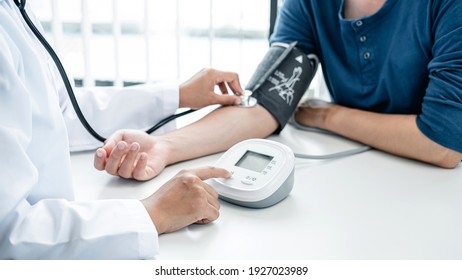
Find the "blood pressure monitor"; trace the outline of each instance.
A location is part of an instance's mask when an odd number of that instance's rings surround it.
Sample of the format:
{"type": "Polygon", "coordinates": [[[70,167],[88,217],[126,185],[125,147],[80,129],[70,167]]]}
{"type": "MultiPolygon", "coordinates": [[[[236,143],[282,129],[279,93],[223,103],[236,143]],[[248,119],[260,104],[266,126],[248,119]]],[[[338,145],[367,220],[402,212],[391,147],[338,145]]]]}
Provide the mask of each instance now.
{"type": "Polygon", "coordinates": [[[239,205],[252,208],[261,208],[268,207],[277,203],[283,199],[289,194],[293,187],[294,179],[294,154],[290,148],[280,143],[274,141],[262,139],[250,139],[239,143],[233,146],[220,157],[215,166],[224,168],[228,170],[232,173],[232,177],[227,179],[219,178],[210,179],[209,183],[216,189],[221,199],[239,205]]]}

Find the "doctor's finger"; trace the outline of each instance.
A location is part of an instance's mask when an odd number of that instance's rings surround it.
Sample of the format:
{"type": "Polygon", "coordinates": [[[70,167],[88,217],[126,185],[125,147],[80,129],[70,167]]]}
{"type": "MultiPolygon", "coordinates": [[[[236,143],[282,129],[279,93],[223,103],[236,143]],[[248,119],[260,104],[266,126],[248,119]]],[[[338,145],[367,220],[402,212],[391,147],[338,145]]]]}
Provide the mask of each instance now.
{"type": "Polygon", "coordinates": [[[221,81],[226,82],[233,92],[237,95],[242,95],[244,91],[241,86],[240,83],[238,74],[233,72],[221,72],[221,81]]]}
{"type": "Polygon", "coordinates": [[[202,219],[197,220],[195,223],[205,224],[215,220],[218,219],[218,218],[220,214],[219,209],[219,205],[218,200],[216,200],[217,206],[213,205],[209,203],[205,210],[201,218],[202,219]]]}
{"type": "Polygon", "coordinates": [[[213,221],[218,219],[219,215],[219,214],[218,210],[216,213],[214,213],[213,217],[208,218],[204,218],[195,222],[195,224],[202,224],[200,225],[207,224],[213,222],[213,221]]]}
{"type": "Polygon", "coordinates": [[[105,168],[106,172],[112,175],[118,175],[118,170],[122,160],[125,156],[128,151],[128,145],[124,141],[120,141],[122,142],[117,143],[116,148],[114,148],[107,159],[105,168]]]}
{"type": "Polygon", "coordinates": [[[220,92],[223,94],[228,94],[228,90],[226,84],[223,82],[221,82],[217,84],[220,89],[220,92]]]}
{"type": "Polygon", "coordinates": [[[211,166],[205,166],[207,167],[202,167],[190,170],[192,172],[202,180],[206,180],[212,178],[227,178],[231,177],[231,173],[227,170],[219,167],[211,166]]]}
{"type": "Polygon", "coordinates": [[[239,96],[224,94],[226,95],[217,95],[215,96],[213,104],[228,105],[236,105],[241,103],[241,100],[239,96]]]}
{"type": "Polygon", "coordinates": [[[218,198],[219,196],[215,189],[211,188],[213,187],[208,186],[209,189],[207,190],[206,188],[207,194],[207,200],[208,204],[215,208],[216,210],[220,209],[220,204],[218,198]]]}
{"type": "Polygon", "coordinates": [[[133,170],[138,157],[139,149],[140,151],[140,146],[138,143],[134,142],[129,147],[128,151],[122,161],[119,167],[118,172],[119,176],[123,177],[128,179],[133,177],[133,170]]]}
{"type": "MultiPolygon", "coordinates": [[[[220,205],[218,201],[218,198],[214,198],[208,194],[206,194],[207,198],[207,201],[199,204],[201,206],[199,207],[196,205],[193,209],[193,213],[194,219],[193,223],[208,223],[215,220],[219,217],[220,213],[219,211],[220,205]]],[[[198,186],[196,187],[200,188],[202,187],[198,186]]]]}
{"type": "Polygon", "coordinates": [[[215,199],[217,202],[218,197],[218,193],[215,189],[205,182],[204,181],[200,181],[202,182],[197,186],[205,190],[207,195],[207,201],[211,204],[219,208],[219,204],[218,206],[214,201],[215,199]]]}

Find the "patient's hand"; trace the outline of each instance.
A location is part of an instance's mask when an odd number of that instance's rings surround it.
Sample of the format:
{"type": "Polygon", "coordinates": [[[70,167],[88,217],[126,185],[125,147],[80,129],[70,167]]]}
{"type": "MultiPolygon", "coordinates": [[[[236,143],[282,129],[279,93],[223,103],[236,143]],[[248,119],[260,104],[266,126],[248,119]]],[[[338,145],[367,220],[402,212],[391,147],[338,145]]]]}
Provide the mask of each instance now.
{"type": "Polygon", "coordinates": [[[334,108],[339,105],[332,104],[322,100],[318,99],[308,99],[297,107],[294,117],[297,122],[302,125],[311,127],[315,128],[328,129],[325,124],[327,119],[334,108]]]}
{"type": "Polygon", "coordinates": [[[166,154],[161,142],[156,142],[155,138],[143,132],[134,130],[122,130],[115,133],[108,138],[104,145],[95,152],[94,161],[95,168],[99,170],[104,170],[111,175],[118,176],[125,178],[131,178],[142,181],[151,179],[158,175],[166,166],[166,154]]]}

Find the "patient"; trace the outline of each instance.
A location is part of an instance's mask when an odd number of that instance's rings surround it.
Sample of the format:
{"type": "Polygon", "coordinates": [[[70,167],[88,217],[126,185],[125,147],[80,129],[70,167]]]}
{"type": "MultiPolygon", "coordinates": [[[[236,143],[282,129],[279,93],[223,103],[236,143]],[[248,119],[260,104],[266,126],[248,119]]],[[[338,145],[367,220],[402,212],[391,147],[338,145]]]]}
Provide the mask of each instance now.
{"type": "MultiPolygon", "coordinates": [[[[298,42],[297,47],[307,54],[317,54],[333,101],[329,106],[300,106],[295,111],[295,118],[300,124],[331,131],[385,152],[446,168],[456,168],[462,158],[462,42],[462,18],[458,13],[462,8],[462,1],[435,0],[423,0],[400,1],[394,0],[348,0],[342,1],[286,0],[280,12],[275,31],[270,42],[298,42]]],[[[103,147],[96,152],[95,167],[121,177],[148,180],[159,174],[166,165],[226,150],[234,144],[245,139],[265,137],[283,128],[285,123],[278,119],[278,113],[259,101],[259,105],[250,109],[229,106],[219,108],[195,123],[162,136],[143,136],[143,142],[134,144],[133,135],[141,132],[121,131],[113,135],[103,147]],[[121,151],[113,148],[119,141],[128,142],[127,149],[121,151]],[[135,155],[130,152],[129,145],[139,145],[135,155]]]]}

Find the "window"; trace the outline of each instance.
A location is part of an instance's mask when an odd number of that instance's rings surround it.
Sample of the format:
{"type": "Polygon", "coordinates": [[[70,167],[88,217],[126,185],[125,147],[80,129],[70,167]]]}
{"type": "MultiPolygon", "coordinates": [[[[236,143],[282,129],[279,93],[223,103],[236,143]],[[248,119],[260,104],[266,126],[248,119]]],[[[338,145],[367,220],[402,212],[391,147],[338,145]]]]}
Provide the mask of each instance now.
{"type": "MultiPolygon", "coordinates": [[[[275,21],[278,8],[284,0],[238,0],[234,1],[220,0],[94,0],[38,0],[29,2],[45,30],[45,35],[60,56],[69,76],[74,77],[77,86],[108,85],[126,85],[167,80],[180,82],[184,81],[203,68],[210,67],[239,73],[241,82],[244,87],[267,50],[269,33],[275,21]]],[[[329,94],[320,69],[310,87],[312,95],[330,100],[329,94]]]]}
{"type": "Polygon", "coordinates": [[[270,0],[238,0],[234,1],[216,0],[173,0],[169,1],[153,0],[69,0],[65,1],[53,0],[38,0],[29,2],[45,30],[45,35],[60,56],[69,75],[75,78],[77,84],[90,85],[119,85],[164,80],[184,81],[204,67],[210,67],[238,72],[244,85],[267,50],[270,22],[270,0]]]}

